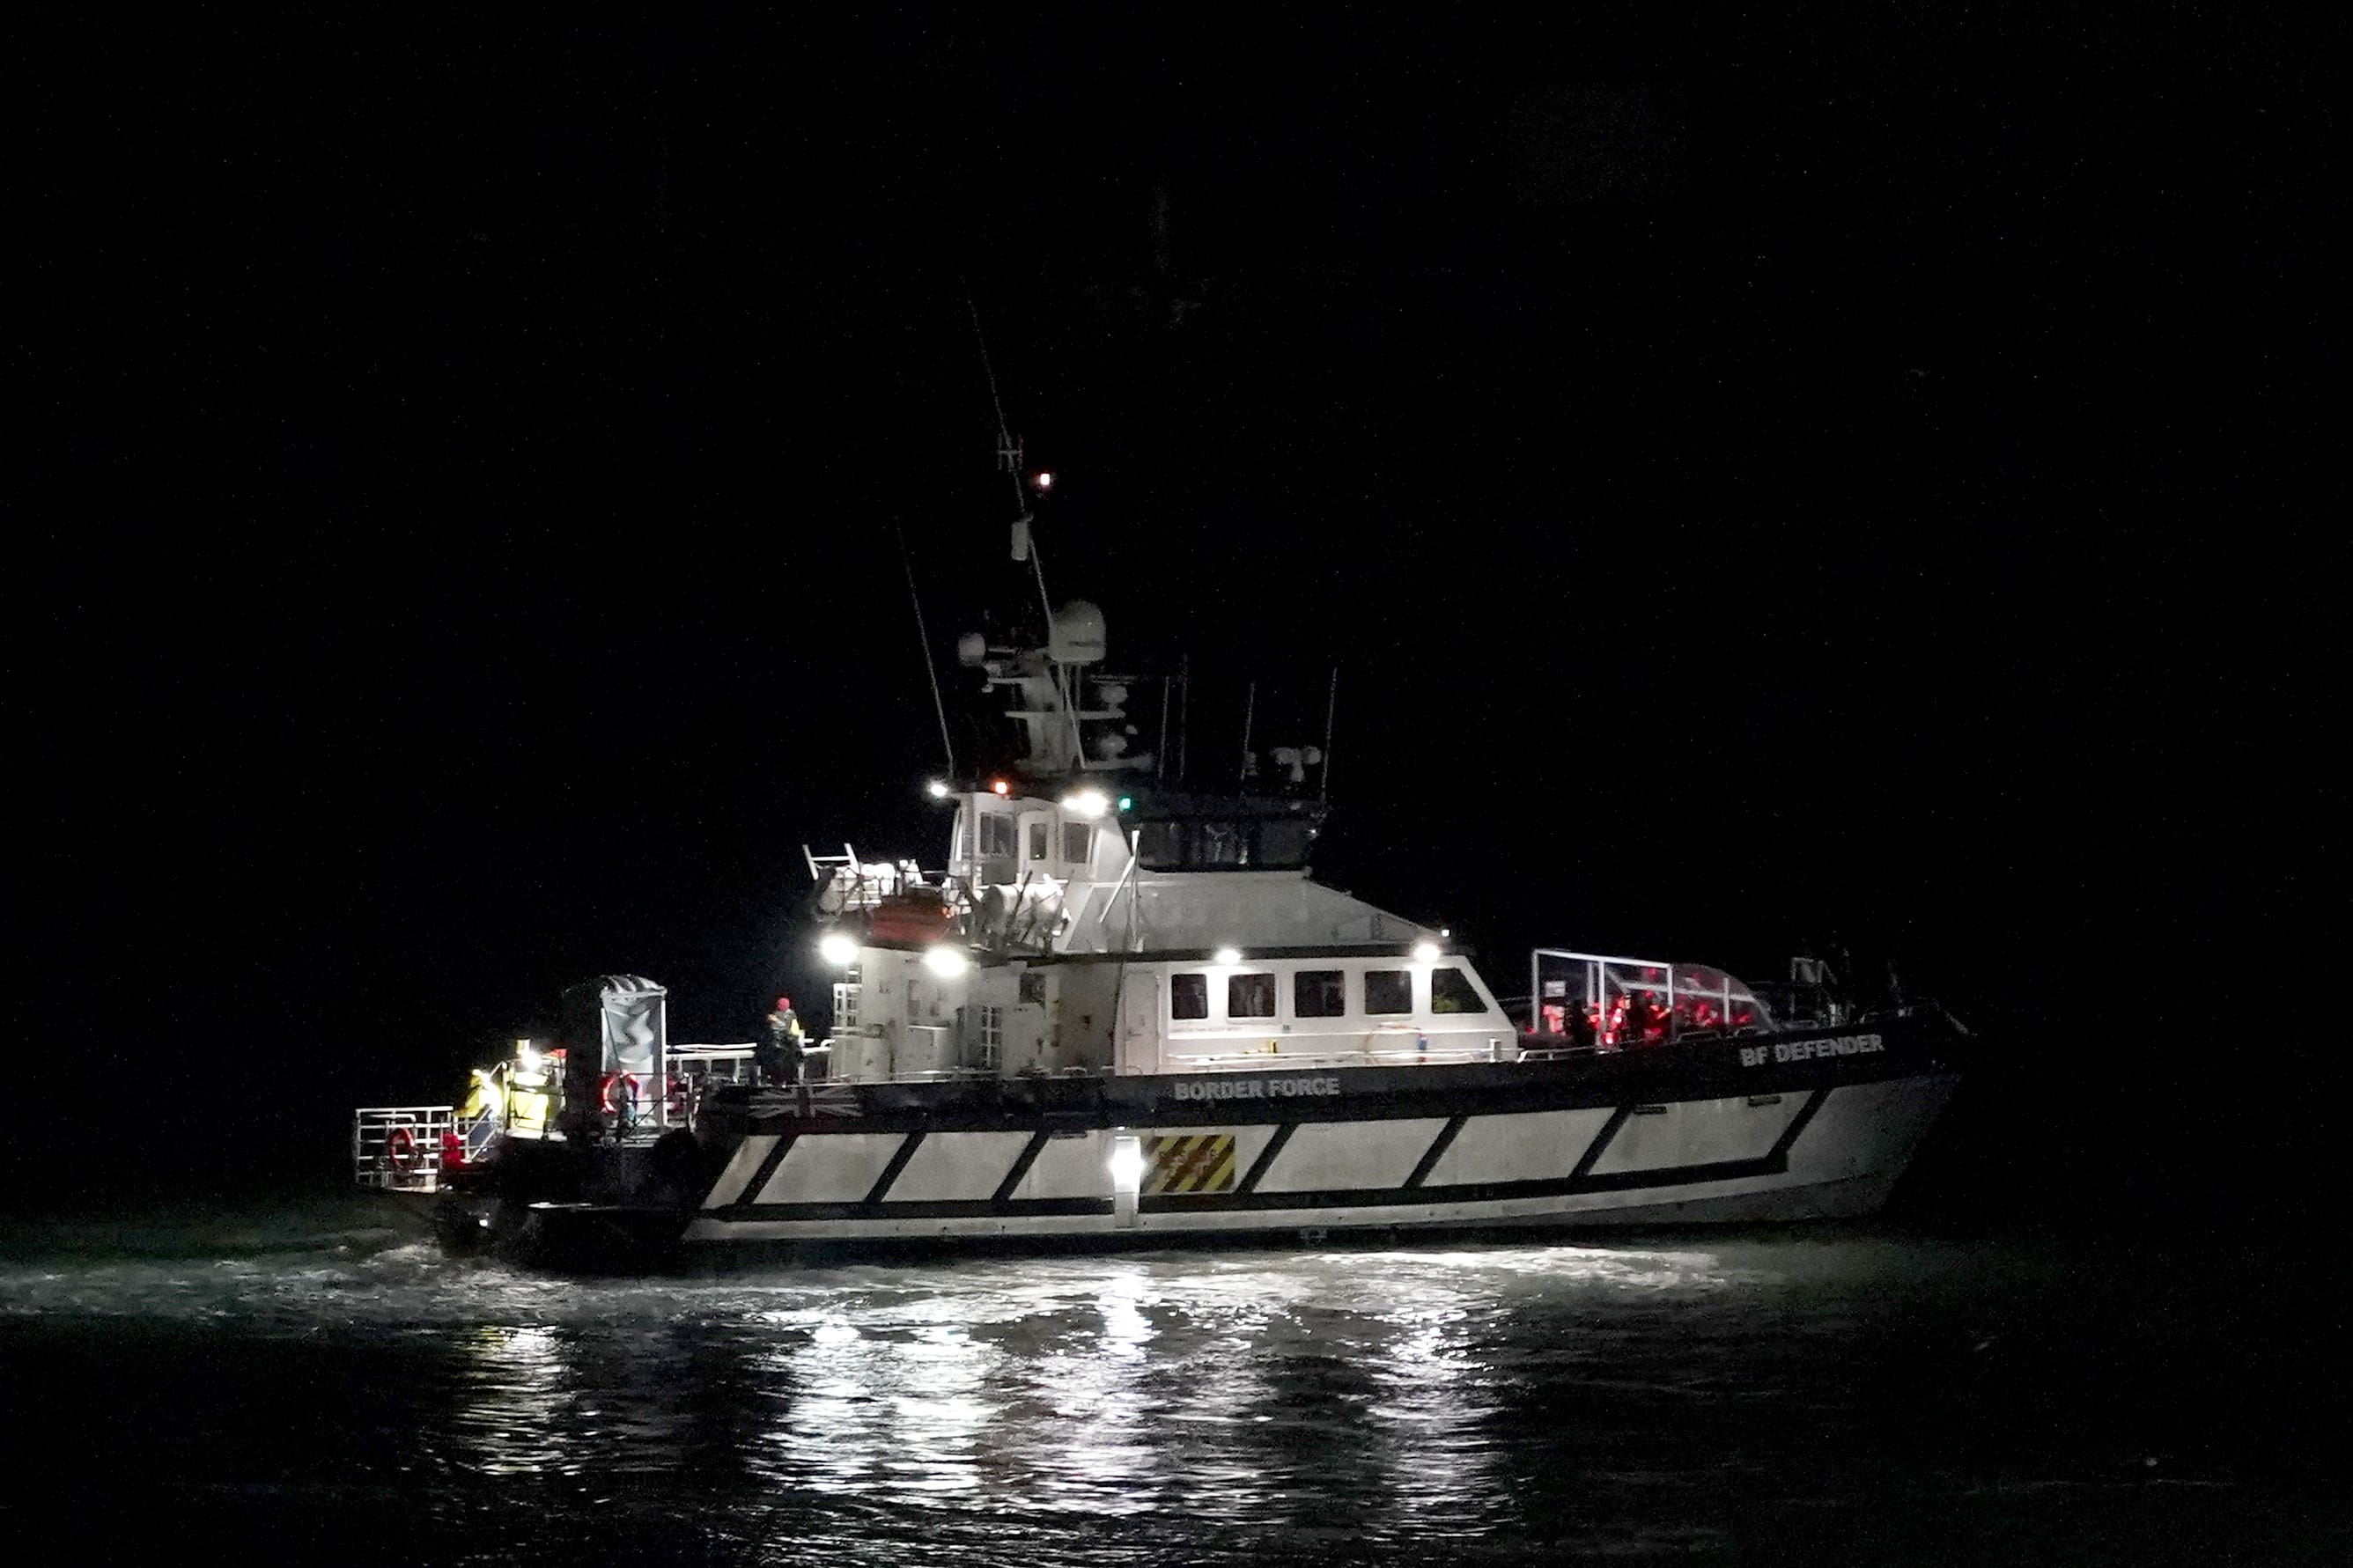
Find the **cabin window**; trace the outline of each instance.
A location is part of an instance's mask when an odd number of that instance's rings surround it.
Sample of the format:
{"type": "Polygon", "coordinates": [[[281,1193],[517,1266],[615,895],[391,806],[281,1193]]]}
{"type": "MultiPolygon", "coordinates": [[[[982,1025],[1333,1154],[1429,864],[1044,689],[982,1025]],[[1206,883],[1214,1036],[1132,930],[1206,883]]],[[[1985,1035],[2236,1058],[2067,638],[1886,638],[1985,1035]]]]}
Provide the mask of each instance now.
{"type": "Polygon", "coordinates": [[[1276,994],[1275,977],[1270,973],[1235,973],[1229,977],[1227,1015],[1229,1019],[1273,1017],[1276,1012],[1276,994]]]}
{"type": "Polygon", "coordinates": [[[1278,820],[1260,823],[1258,830],[1258,864],[1266,868],[1287,868],[1305,865],[1313,832],[1307,823],[1295,821],[1278,820]]]}
{"type": "Polygon", "coordinates": [[[982,1005],[978,1009],[978,1042],[981,1057],[980,1066],[992,1068],[997,1065],[1003,1042],[1003,1026],[1004,1008],[999,1005],[982,1005]]]}
{"type": "Polygon", "coordinates": [[[1047,1000],[1047,976],[1041,970],[1026,970],[1018,977],[1018,998],[1023,1003],[1043,1005],[1047,1000]]]}
{"type": "Polygon", "coordinates": [[[855,983],[836,983],[833,987],[833,1004],[832,1028],[838,1031],[846,1031],[859,1026],[859,1004],[860,986],[855,983]]]}
{"type": "Polygon", "coordinates": [[[1092,829],[1084,823],[1064,824],[1062,836],[1064,861],[1082,868],[1088,860],[1092,829]]]}
{"type": "Polygon", "coordinates": [[[1170,1002],[1171,1016],[1173,1020],[1205,1019],[1208,1016],[1208,975],[1198,973],[1173,973],[1170,982],[1170,1002]]]}
{"type": "Polygon", "coordinates": [[[1303,1018],[1341,1017],[1345,1012],[1345,989],[1343,971],[1303,971],[1294,973],[1294,1016],[1303,1018]]]}
{"type": "Polygon", "coordinates": [[[1240,825],[1229,822],[1210,822],[1198,825],[1198,862],[1208,867],[1240,865],[1246,861],[1243,850],[1244,837],[1240,825]]]}
{"type": "Polygon", "coordinates": [[[1028,858],[1033,861],[1041,861],[1047,858],[1049,839],[1049,825],[1040,821],[1028,824],[1028,858]]]}
{"type": "Polygon", "coordinates": [[[1410,971],[1401,970],[1367,971],[1365,975],[1365,1013],[1372,1016],[1409,1014],[1412,1010],[1412,991],[1410,971]]]}
{"type": "Polygon", "coordinates": [[[1431,971],[1431,1012],[1436,1014],[1482,1013],[1485,1009],[1484,1003],[1468,976],[1459,969],[1441,968],[1431,971]]]}
{"type": "Polygon", "coordinates": [[[1009,816],[993,813],[984,815],[980,819],[978,838],[980,855],[985,858],[1009,858],[1015,854],[1017,838],[1014,821],[1009,816]]]}

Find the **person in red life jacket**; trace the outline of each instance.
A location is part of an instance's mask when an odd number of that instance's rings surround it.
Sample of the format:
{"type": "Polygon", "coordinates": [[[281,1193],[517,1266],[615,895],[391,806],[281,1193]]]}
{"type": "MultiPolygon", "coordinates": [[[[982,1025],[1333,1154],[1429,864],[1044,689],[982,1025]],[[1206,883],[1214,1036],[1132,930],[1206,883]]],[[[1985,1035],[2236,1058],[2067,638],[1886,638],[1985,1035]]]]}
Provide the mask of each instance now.
{"type": "Polygon", "coordinates": [[[464,1142],[456,1131],[444,1131],[440,1137],[441,1169],[445,1173],[463,1168],[467,1163],[464,1142]]]}
{"type": "Polygon", "coordinates": [[[1659,1025],[1658,1008],[1646,993],[1634,992],[1628,997],[1624,1019],[1620,1030],[1620,1038],[1627,1046],[1639,1046],[1649,1043],[1655,1038],[1659,1025]]]}

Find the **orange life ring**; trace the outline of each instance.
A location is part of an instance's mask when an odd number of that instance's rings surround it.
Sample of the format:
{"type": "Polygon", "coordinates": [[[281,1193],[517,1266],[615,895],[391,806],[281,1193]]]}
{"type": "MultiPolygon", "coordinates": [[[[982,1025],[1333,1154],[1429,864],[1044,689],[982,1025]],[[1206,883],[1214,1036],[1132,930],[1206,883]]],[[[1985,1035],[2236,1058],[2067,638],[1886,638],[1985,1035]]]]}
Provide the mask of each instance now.
{"type": "Polygon", "coordinates": [[[615,1089],[619,1089],[625,1091],[629,1114],[634,1118],[640,1098],[638,1079],[633,1074],[607,1073],[600,1085],[599,1096],[601,1107],[607,1115],[620,1115],[621,1111],[616,1101],[615,1089]]]}
{"type": "Polygon", "coordinates": [[[408,1126],[395,1126],[386,1136],[384,1157],[396,1173],[405,1174],[415,1169],[422,1159],[414,1132],[408,1126]]]}

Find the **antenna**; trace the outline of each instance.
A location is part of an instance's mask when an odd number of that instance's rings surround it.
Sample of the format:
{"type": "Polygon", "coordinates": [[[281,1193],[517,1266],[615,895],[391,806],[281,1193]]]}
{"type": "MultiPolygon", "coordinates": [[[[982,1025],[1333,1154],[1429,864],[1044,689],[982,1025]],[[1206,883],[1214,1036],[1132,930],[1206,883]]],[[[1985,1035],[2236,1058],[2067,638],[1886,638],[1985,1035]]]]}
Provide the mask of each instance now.
{"type": "Polygon", "coordinates": [[[1173,682],[1170,677],[1163,675],[1163,690],[1160,710],[1161,723],[1159,742],[1155,754],[1155,778],[1166,777],[1173,682]]]}
{"type": "MultiPolygon", "coordinates": [[[[1024,450],[1009,431],[975,298],[967,285],[966,300],[998,430],[997,455],[1013,485],[1018,514],[1012,525],[1014,560],[1027,560],[1031,564],[1043,617],[1041,632],[1050,647],[1054,630],[1054,613],[1043,576],[1041,555],[1038,549],[1022,471],[1024,450]]],[[[1069,741],[1073,766],[1084,767],[1084,754],[1077,717],[1077,681],[1067,681],[1062,669],[1049,659],[1047,672],[1068,718],[1069,741]]]]}
{"type": "Polygon", "coordinates": [[[932,647],[930,643],[912,565],[912,559],[902,528],[894,521],[893,531],[897,540],[907,581],[936,714],[938,718],[948,774],[952,780],[956,774],[953,744],[932,647]]]}
{"type": "Polygon", "coordinates": [[[1335,715],[1338,669],[1336,666],[1332,669],[1327,702],[1326,732],[1324,745],[1319,796],[1320,803],[1328,804],[1331,761],[1335,715]]]}
{"type": "Polygon", "coordinates": [[[1247,784],[1252,772],[1252,761],[1250,748],[1254,718],[1255,681],[1248,683],[1246,697],[1245,719],[1242,734],[1240,769],[1238,780],[1238,789],[1247,784]]]}
{"type": "Polygon", "coordinates": [[[1189,651],[1180,656],[1180,672],[1178,679],[1178,698],[1179,707],[1177,749],[1177,775],[1180,786],[1187,775],[1189,703],[1189,651]]]}

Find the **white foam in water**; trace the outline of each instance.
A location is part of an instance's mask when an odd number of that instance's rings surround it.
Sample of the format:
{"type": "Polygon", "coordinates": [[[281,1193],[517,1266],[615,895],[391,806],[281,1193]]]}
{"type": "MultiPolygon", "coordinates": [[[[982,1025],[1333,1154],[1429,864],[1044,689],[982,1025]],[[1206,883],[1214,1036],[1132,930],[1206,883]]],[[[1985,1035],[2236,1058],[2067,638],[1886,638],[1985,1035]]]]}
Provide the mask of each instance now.
{"type": "MultiPolygon", "coordinates": [[[[2152,1265],[2116,1296],[2132,1313],[2094,1332],[2080,1259],[2037,1243],[1989,1247],[1878,1235],[1711,1237],[1704,1244],[1220,1251],[780,1269],[682,1279],[570,1280],[327,1231],[319,1247],[208,1256],[21,1258],[0,1267],[0,1417],[45,1424],[26,1485],[77,1488],[111,1466],[172,1484],[195,1532],[237,1540],[257,1522],[343,1541],[396,1529],[416,1552],[479,1559],[577,1538],[617,1555],[821,1562],[945,1554],[974,1561],[1299,1560],[1355,1553],[1709,1557],[1811,1531],[1946,1554],[2030,1527],[2052,1547],[2165,1549],[2252,1505],[2233,1473],[2198,1458],[2219,1426],[2260,1439],[2241,1413],[2247,1378],[2149,1380],[2168,1323],[2196,1325],[2200,1272],[2152,1265]]],[[[2265,1502],[2311,1521],[2320,1482],[2265,1502]]],[[[2315,1395],[2293,1377],[2266,1385],[2270,1409],[2315,1395]]]]}

